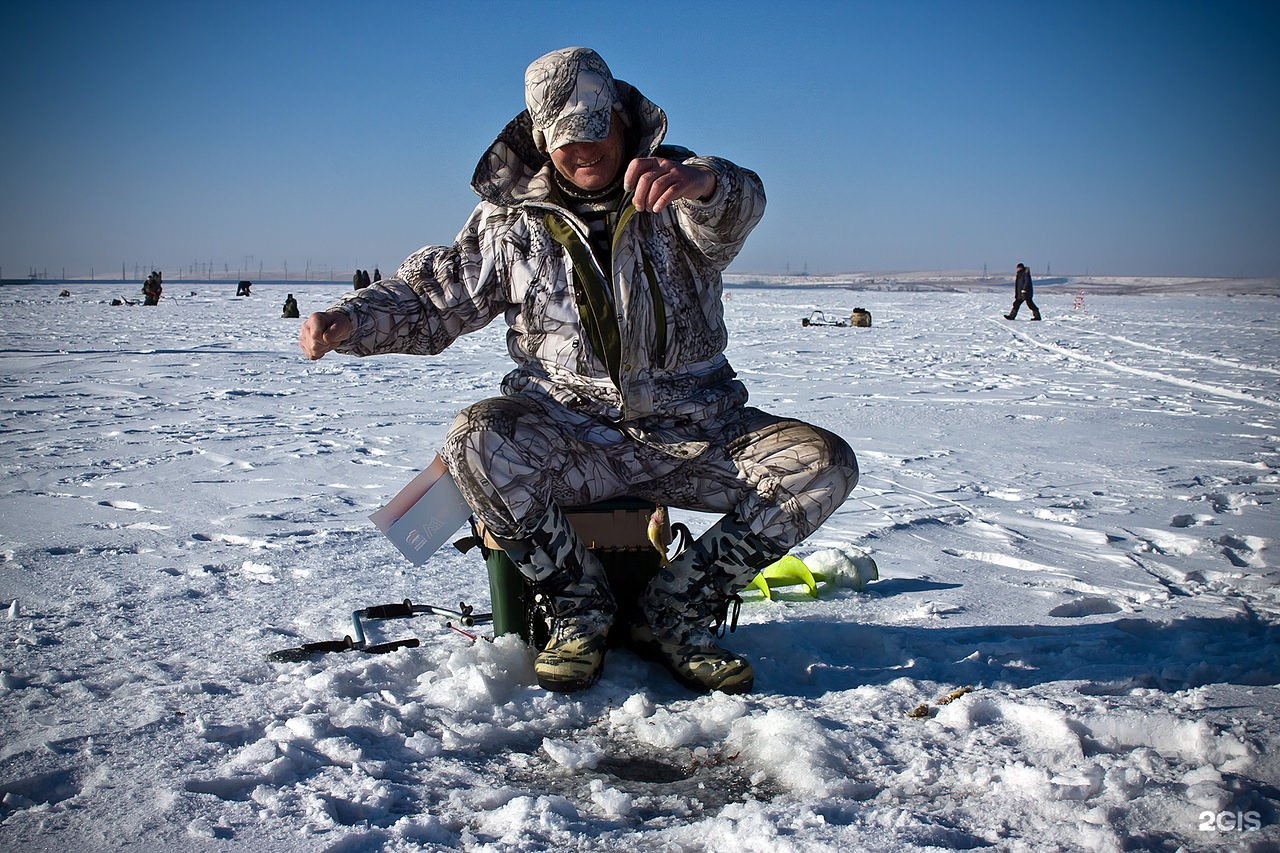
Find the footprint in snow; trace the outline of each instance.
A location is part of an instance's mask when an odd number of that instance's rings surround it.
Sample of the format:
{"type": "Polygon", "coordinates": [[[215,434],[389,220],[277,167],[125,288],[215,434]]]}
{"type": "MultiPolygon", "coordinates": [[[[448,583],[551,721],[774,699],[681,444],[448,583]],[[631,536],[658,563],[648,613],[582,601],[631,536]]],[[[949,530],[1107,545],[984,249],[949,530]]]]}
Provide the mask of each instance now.
{"type": "Polygon", "coordinates": [[[263,549],[271,547],[267,541],[236,534],[208,534],[200,532],[190,534],[192,539],[199,542],[216,543],[248,547],[254,549],[263,549]]]}
{"type": "Polygon", "coordinates": [[[1217,524],[1216,519],[1212,515],[1200,514],[1180,514],[1173,517],[1170,522],[1170,526],[1177,528],[1186,528],[1194,526],[1204,526],[1217,524]]]}
{"type": "Polygon", "coordinates": [[[161,511],[148,508],[141,504],[132,501],[122,500],[104,500],[98,502],[98,505],[115,509],[137,512],[145,512],[158,513],[161,511]]]}
{"type": "Polygon", "coordinates": [[[1261,553],[1266,548],[1266,541],[1260,537],[1252,536],[1225,535],[1217,539],[1215,543],[1221,548],[1221,552],[1234,567],[1241,568],[1267,568],[1266,563],[1261,553]]]}
{"type": "Polygon", "coordinates": [[[1121,612],[1122,608],[1114,602],[1102,597],[1085,596],[1059,605],[1049,611],[1050,616],[1060,618],[1082,618],[1097,615],[1103,615],[1121,612]]]}

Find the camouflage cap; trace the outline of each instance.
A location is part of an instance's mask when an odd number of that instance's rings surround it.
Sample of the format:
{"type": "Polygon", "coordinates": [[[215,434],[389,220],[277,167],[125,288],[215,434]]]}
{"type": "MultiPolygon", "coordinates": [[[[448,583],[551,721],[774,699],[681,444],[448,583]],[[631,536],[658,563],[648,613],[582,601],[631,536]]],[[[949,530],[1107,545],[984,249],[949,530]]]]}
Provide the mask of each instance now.
{"type": "Polygon", "coordinates": [[[621,107],[614,79],[604,60],[592,49],[580,47],[569,47],[550,52],[531,63],[525,72],[525,100],[532,120],[534,140],[540,149],[549,152],[572,142],[604,140],[609,134],[612,109],[621,107]]]}

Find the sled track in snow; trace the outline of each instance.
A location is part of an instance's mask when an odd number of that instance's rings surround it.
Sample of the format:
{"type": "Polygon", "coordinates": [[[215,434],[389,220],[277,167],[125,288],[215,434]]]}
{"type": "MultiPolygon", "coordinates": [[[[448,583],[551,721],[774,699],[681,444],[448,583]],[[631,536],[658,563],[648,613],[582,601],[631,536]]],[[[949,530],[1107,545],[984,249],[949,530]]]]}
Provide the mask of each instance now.
{"type": "Polygon", "coordinates": [[[1087,329],[1080,329],[1086,334],[1102,337],[1137,348],[1184,358],[1203,361],[1229,368],[1270,374],[1280,376],[1280,369],[1237,361],[1217,356],[1195,353],[1184,350],[1177,350],[1133,340],[1125,337],[1087,329]]]}
{"type": "MultiPolygon", "coordinates": [[[[1073,360],[1095,364],[1117,372],[1121,372],[1175,385],[1210,395],[1280,410],[1280,400],[1273,399],[1230,388],[1199,381],[1186,379],[1159,371],[1125,365],[1108,358],[1083,353],[1060,345],[1039,340],[1029,334],[1010,329],[1010,333],[1020,339],[1039,348],[1073,360]]],[[[1216,357],[1198,355],[1181,351],[1169,350],[1128,341],[1133,345],[1188,358],[1197,358],[1217,361],[1216,357]]],[[[1243,369],[1243,365],[1221,360],[1227,366],[1243,369]]],[[[1117,336],[1104,335],[1118,341],[1126,340],[1117,336]]]]}

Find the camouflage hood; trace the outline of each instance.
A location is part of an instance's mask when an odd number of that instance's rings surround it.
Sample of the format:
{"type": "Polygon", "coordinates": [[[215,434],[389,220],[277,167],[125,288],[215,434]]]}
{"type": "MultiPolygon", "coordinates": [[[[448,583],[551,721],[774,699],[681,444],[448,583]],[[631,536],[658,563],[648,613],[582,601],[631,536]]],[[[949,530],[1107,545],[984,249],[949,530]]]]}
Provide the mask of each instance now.
{"type": "MultiPolygon", "coordinates": [[[[479,161],[472,178],[472,189],[484,200],[498,205],[517,206],[530,201],[545,201],[550,193],[553,166],[547,153],[540,149],[534,139],[533,124],[529,112],[525,109],[507,124],[479,161]]],[[[627,83],[617,79],[615,84],[623,106],[631,157],[652,155],[667,134],[667,119],[664,111],[627,83]]]]}

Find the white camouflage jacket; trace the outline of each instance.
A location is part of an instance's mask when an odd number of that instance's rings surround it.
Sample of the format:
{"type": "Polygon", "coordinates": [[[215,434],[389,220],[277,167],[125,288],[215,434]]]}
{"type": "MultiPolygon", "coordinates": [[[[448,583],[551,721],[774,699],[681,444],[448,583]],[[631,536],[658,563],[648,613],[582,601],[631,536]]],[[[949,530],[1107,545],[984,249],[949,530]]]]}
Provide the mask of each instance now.
{"type": "Polygon", "coordinates": [[[451,246],[426,246],[408,257],[393,277],[347,295],[333,308],[345,311],[353,322],[353,335],[340,351],[359,356],[387,353],[436,354],[461,335],[481,328],[503,313],[509,326],[506,344],[517,366],[503,381],[504,392],[542,391],[570,408],[619,424],[650,419],[672,423],[698,421],[745,402],[747,394],[723,354],[728,336],[722,315],[722,274],[764,212],[765,194],[758,175],[724,160],[661,144],[667,128],[665,113],[625,82],[616,83],[640,140],[641,156],[664,156],[714,170],[718,187],[709,201],[679,200],[660,213],[639,213],[628,202],[614,234],[612,268],[606,276],[587,250],[587,226],[554,201],[551,160],[534,145],[528,113],[524,111],[507,125],[478,164],[471,186],[482,199],[451,246]],[[600,325],[614,338],[611,359],[601,352],[600,325]],[[584,323],[583,311],[603,316],[604,323],[584,323]],[[589,277],[609,286],[588,287],[589,277]]]}

